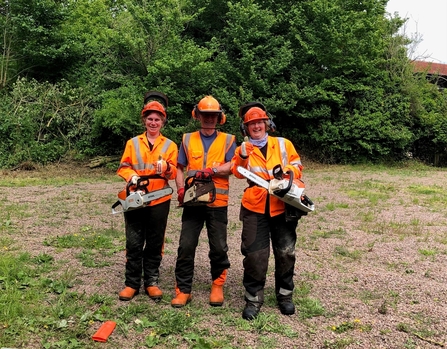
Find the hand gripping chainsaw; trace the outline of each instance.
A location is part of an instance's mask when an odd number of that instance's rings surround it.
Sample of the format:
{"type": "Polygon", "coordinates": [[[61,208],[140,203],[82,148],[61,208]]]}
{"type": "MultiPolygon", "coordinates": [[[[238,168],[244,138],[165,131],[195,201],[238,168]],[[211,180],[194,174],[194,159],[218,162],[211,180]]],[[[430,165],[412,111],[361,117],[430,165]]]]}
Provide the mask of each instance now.
{"type": "Polygon", "coordinates": [[[173,189],[169,187],[149,192],[147,188],[148,188],[150,176],[142,176],[137,180],[137,184],[128,183],[125,188],[118,193],[118,200],[112,206],[112,214],[120,213],[145,207],[152,201],[163,197],[169,195],[173,193],[173,189]],[[122,210],[114,210],[121,204],[122,210]],[[131,191],[131,187],[133,187],[133,191],[131,191]]]}
{"type": "Polygon", "coordinates": [[[183,206],[200,206],[209,204],[214,202],[216,198],[216,190],[214,182],[209,174],[198,170],[194,176],[190,176],[185,179],[185,193],[184,197],[183,206]]]}
{"type": "Polygon", "coordinates": [[[290,177],[288,179],[283,177],[284,174],[280,165],[278,164],[273,169],[274,180],[268,181],[264,179],[245,168],[240,166],[237,167],[238,172],[251,181],[260,186],[268,190],[269,194],[273,195],[288,204],[304,212],[311,212],[315,209],[314,204],[304,193],[305,186],[304,182],[299,179],[294,179],[293,172],[289,172],[285,173],[290,177]]]}

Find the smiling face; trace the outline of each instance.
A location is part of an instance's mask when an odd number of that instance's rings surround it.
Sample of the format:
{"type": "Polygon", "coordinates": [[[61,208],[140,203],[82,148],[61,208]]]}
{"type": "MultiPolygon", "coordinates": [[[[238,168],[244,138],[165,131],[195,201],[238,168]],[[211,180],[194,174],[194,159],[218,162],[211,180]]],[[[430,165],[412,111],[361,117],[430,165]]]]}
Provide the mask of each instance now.
{"type": "Polygon", "coordinates": [[[248,132],[251,138],[257,140],[262,139],[265,137],[266,131],[266,124],[265,120],[255,120],[248,123],[247,122],[247,126],[248,132]]]}
{"type": "Polygon", "coordinates": [[[159,113],[155,112],[150,112],[144,119],[144,124],[146,128],[148,136],[155,137],[160,134],[160,130],[163,125],[164,121],[162,117],[159,113]]]}

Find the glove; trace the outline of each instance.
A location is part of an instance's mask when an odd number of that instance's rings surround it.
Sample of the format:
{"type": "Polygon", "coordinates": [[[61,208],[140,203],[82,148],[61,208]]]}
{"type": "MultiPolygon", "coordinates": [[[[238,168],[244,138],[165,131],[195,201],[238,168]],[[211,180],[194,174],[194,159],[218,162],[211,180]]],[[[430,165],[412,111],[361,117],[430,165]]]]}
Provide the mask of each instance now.
{"type": "Polygon", "coordinates": [[[169,167],[167,162],[165,160],[161,159],[159,159],[154,165],[154,166],[156,170],[156,174],[160,174],[160,175],[166,172],[168,168],[169,167]]]}
{"type": "Polygon", "coordinates": [[[250,143],[248,138],[247,135],[244,139],[244,143],[243,141],[240,148],[240,155],[243,159],[247,159],[252,153],[254,149],[254,147],[252,143],[250,143]]]}
{"type": "Polygon", "coordinates": [[[184,195],[185,189],[183,188],[181,188],[177,190],[178,197],[178,201],[180,205],[183,205],[184,195]]]}
{"type": "Polygon", "coordinates": [[[215,174],[212,168],[204,168],[206,169],[199,171],[201,172],[209,175],[212,176],[215,174]]]}
{"type": "Polygon", "coordinates": [[[133,185],[137,185],[137,183],[140,178],[139,176],[135,175],[133,176],[132,176],[129,182],[129,183],[133,185]]]}

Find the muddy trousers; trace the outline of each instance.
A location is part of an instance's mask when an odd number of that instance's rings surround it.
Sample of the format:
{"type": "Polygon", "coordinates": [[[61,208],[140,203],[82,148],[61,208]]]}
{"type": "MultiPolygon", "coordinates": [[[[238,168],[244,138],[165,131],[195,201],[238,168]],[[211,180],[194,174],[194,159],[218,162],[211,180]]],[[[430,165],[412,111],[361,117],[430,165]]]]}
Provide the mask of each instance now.
{"type": "Polygon", "coordinates": [[[124,212],[126,237],[126,256],[125,285],[136,289],[140,289],[142,274],[145,288],[158,283],[159,273],[159,268],[162,258],[165,234],[170,206],[170,200],[154,206],[151,206],[130,211],[124,212]]]}
{"type": "Polygon", "coordinates": [[[241,252],[244,256],[243,265],[244,269],[243,282],[246,292],[253,296],[263,293],[265,285],[270,253],[270,240],[271,240],[275,263],[275,290],[277,299],[283,296],[291,296],[294,288],[293,275],[294,276],[296,235],[297,222],[286,222],[284,213],[271,218],[268,214],[261,214],[253,212],[241,206],[241,210],[240,217],[243,223],[241,248],[241,252]]]}
{"type": "Polygon", "coordinates": [[[196,248],[197,248],[200,234],[205,223],[207,231],[209,247],[209,257],[211,269],[211,277],[214,282],[222,273],[226,269],[230,268],[230,263],[228,258],[227,233],[227,225],[228,221],[227,214],[227,207],[218,207],[197,206],[193,207],[184,207],[182,217],[182,226],[175,270],[176,284],[182,293],[191,293],[194,272],[196,248]]]}

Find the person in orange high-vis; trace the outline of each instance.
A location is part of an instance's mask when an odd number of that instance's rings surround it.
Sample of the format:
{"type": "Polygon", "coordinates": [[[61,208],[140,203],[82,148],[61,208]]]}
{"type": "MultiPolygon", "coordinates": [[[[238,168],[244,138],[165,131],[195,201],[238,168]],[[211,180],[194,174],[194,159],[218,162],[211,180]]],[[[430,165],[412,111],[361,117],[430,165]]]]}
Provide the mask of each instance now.
{"type": "MultiPolygon", "coordinates": [[[[294,286],[293,280],[295,261],[296,230],[298,222],[296,211],[292,220],[286,213],[287,209],[285,202],[269,194],[267,189],[248,181],[249,185],[245,190],[242,198],[240,216],[243,223],[241,238],[241,251],[244,257],[243,264],[244,269],[243,282],[245,289],[245,299],[246,303],[242,315],[244,319],[251,320],[257,317],[264,300],[264,289],[270,252],[270,240],[272,245],[275,261],[275,292],[278,305],[282,314],[291,315],[295,313],[295,307],[292,301],[294,286]]],[[[236,149],[231,168],[234,175],[238,178],[246,178],[237,171],[237,167],[241,166],[268,181],[274,178],[272,170],[276,165],[280,164],[284,172],[292,171],[295,178],[301,178],[303,167],[299,156],[292,143],[285,138],[268,136],[267,130],[274,131],[275,127],[263,104],[258,102],[250,102],[240,108],[239,115],[242,119],[241,129],[248,138],[236,149]]]]}
{"type": "MultiPolygon", "coordinates": [[[[165,234],[170,206],[171,194],[151,201],[146,207],[124,212],[126,239],[126,254],[125,287],[119,294],[119,299],[125,301],[130,300],[139,293],[142,277],[145,293],[155,301],[160,301],[163,294],[158,284],[160,263],[162,259],[165,234]]],[[[147,188],[149,192],[169,187],[168,180],[173,180],[177,173],[177,165],[178,147],[174,142],[162,135],[160,131],[167,121],[167,115],[166,111],[168,100],[166,96],[159,92],[151,91],[145,95],[141,118],[146,131],[142,134],[127,141],[117,174],[125,180],[130,186],[136,185],[141,176],[149,176],[149,184],[147,188]]]]}
{"type": "Polygon", "coordinates": [[[228,258],[227,233],[227,213],[228,205],[230,165],[236,147],[235,136],[217,131],[215,125],[225,123],[226,117],[218,101],[213,96],[205,96],[194,108],[192,112],[193,118],[199,120],[201,124],[200,131],[184,134],[179,152],[176,182],[179,204],[183,205],[185,190],[185,169],[187,178],[197,175],[211,177],[216,189],[215,201],[204,206],[183,206],[182,223],[175,272],[176,283],[175,288],[175,296],[171,302],[172,306],[178,308],[185,306],[191,299],[191,294],[194,271],[194,260],[199,237],[205,223],[209,242],[209,253],[212,283],[209,303],[213,306],[222,306],[224,299],[223,286],[227,277],[227,273],[230,263],[228,258]]]}

